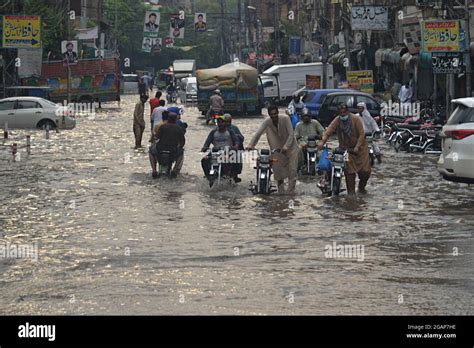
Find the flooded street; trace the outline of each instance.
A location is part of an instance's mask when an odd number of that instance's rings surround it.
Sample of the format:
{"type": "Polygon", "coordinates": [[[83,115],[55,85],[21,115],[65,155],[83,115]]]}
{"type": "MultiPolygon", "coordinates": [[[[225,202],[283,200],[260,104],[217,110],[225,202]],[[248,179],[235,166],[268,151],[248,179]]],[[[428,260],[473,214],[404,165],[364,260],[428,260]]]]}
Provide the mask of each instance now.
{"type": "MultiPolygon", "coordinates": [[[[124,96],[120,110],[116,104],[104,105],[94,119],[79,118],[73,131],[51,132],[49,141],[41,131],[31,132],[31,155],[27,156],[25,146],[26,131],[11,131],[8,143],[0,148],[0,243],[38,244],[38,260],[0,259],[0,314],[209,314],[422,315],[472,315],[474,307],[474,188],[441,180],[436,170],[437,157],[395,152],[384,144],[385,162],[374,167],[367,195],[350,198],[345,195],[329,198],[322,196],[313,178],[299,178],[296,195],[253,196],[247,188],[255,174],[250,165],[245,165],[241,183],[236,187],[218,187],[211,190],[202,173],[199,152],[210,129],[194,107],[187,108],[183,120],[189,124],[183,170],[177,180],[152,180],[147,151],[133,149],[132,119],[137,96],[124,96]],[[327,258],[325,247],[334,243],[364,246],[364,259],[327,258]],[[19,143],[21,160],[13,163],[9,148],[13,142],[19,143]]],[[[235,117],[234,121],[248,142],[264,117],[235,117]]],[[[150,132],[148,121],[143,144],[148,140],[150,132]]],[[[259,148],[267,146],[263,135],[259,148]]]]}

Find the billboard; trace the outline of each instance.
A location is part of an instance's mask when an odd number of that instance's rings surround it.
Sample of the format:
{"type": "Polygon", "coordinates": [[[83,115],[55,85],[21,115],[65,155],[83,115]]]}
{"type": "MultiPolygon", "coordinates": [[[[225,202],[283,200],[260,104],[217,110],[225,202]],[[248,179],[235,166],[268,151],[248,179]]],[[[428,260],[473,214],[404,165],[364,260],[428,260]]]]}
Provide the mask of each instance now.
{"type": "Polygon", "coordinates": [[[352,6],[351,15],[351,24],[352,30],[388,30],[388,11],[387,7],[383,6],[352,6]]]}
{"type": "Polygon", "coordinates": [[[361,70],[359,71],[348,71],[347,76],[348,88],[371,94],[374,93],[373,70],[361,70]]]}
{"type": "Polygon", "coordinates": [[[458,52],[461,50],[460,43],[460,22],[457,20],[445,20],[441,21],[437,20],[431,21],[422,21],[422,34],[423,52],[458,52]]]}
{"type": "Polygon", "coordinates": [[[432,53],[432,68],[434,74],[459,74],[465,72],[464,58],[462,53],[432,53]]]}
{"type": "Polygon", "coordinates": [[[34,48],[36,49],[41,48],[41,16],[3,16],[3,36],[2,34],[3,47],[8,48],[34,48]]]}

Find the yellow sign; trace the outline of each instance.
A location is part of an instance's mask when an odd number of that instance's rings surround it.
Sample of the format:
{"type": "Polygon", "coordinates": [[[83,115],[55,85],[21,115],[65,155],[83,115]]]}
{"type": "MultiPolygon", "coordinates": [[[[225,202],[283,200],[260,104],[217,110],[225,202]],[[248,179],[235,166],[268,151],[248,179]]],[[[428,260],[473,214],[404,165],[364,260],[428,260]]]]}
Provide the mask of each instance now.
{"type": "Polygon", "coordinates": [[[373,70],[362,70],[360,71],[348,71],[347,76],[348,88],[351,89],[359,90],[359,91],[371,94],[374,93],[373,78],[373,70]]]}
{"type": "Polygon", "coordinates": [[[3,47],[8,48],[41,48],[41,20],[40,16],[3,16],[3,47]]]}
{"type": "Polygon", "coordinates": [[[460,25],[458,20],[451,20],[449,21],[423,21],[422,28],[423,50],[425,52],[460,52],[460,25]]]}

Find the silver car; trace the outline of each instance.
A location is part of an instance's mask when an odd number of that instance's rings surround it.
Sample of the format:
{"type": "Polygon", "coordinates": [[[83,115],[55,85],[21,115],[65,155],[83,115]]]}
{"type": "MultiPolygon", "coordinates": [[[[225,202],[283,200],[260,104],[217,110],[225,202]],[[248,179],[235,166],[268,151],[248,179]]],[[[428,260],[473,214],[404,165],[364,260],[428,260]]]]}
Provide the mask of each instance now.
{"type": "Polygon", "coordinates": [[[441,135],[443,139],[443,150],[437,165],[439,172],[446,180],[456,182],[474,184],[474,98],[462,98],[451,101],[456,108],[443,128],[441,135]]]}
{"type": "Polygon", "coordinates": [[[7,123],[9,129],[21,129],[49,127],[51,129],[58,127],[64,129],[72,129],[76,126],[76,121],[68,107],[59,105],[45,99],[37,97],[13,97],[0,100],[0,129],[7,123]]]}

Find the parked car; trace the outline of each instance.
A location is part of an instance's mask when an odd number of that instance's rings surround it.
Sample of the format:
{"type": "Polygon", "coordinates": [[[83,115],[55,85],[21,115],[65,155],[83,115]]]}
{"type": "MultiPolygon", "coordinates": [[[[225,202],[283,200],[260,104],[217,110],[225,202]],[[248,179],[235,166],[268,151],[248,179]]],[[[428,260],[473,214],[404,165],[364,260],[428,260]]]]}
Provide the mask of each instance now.
{"type": "Polygon", "coordinates": [[[363,102],[367,105],[367,108],[372,117],[379,116],[382,108],[381,104],[373,97],[369,94],[367,94],[362,92],[346,91],[344,92],[328,93],[322,102],[320,109],[318,113],[317,120],[324,126],[328,126],[337,115],[339,105],[343,103],[347,105],[351,113],[358,113],[357,106],[358,103],[363,102]]]}
{"type": "Polygon", "coordinates": [[[20,128],[41,128],[49,125],[52,130],[57,127],[64,129],[72,129],[76,126],[76,121],[72,114],[67,111],[67,107],[59,105],[45,99],[37,97],[15,97],[0,99],[0,128],[7,122],[10,129],[20,128]]]}
{"type": "Polygon", "coordinates": [[[138,88],[139,78],[137,74],[123,74],[122,77],[122,93],[125,94],[138,94],[138,88]]]}
{"type": "Polygon", "coordinates": [[[452,102],[456,108],[449,118],[441,133],[442,139],[442,153],[437,164],[438,170],[445,180],[456,182],[474,184],[474,98],[462,98],[453,100],[452,102]]]}
{"type": "Polygon", "coordinates": [[[342,92],[355,92],[357,91],[347,89],[341,90],[343,89],[319,89],[315,90],[303,89],[302,91],[305,95],[303,101],[306,107],[310,110],[312,118],[316,119],[317,118],[322,101],[329,93],[342,92]]]}

